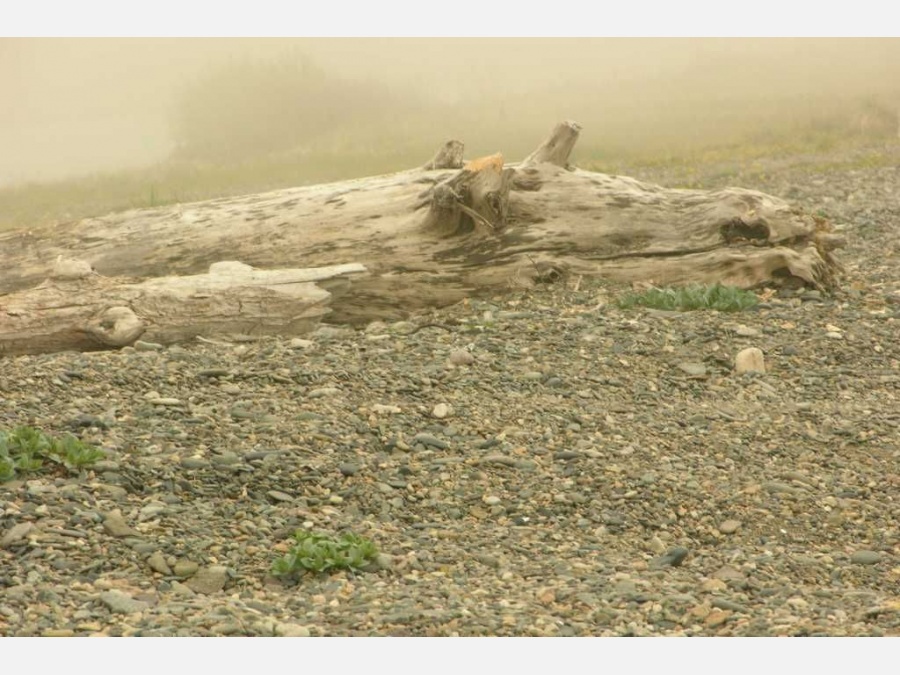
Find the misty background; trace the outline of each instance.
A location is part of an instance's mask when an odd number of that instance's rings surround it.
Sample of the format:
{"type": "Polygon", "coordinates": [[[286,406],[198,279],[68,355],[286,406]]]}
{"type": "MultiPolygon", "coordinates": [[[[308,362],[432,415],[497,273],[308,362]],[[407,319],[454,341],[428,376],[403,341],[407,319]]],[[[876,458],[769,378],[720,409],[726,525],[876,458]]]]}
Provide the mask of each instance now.
{"type": "Polygon", "coordinates": [[[533,149],[560,120],[573,119],[584,127],[573,160],[627,153],[678,153],[714,144],[766,142],[778,138],[835,131],[896,138],[900,100],[900,38],[848,38],[455,38],[2,38],[0,46],[0,188],[150,166],[230,166],[264,161],[321,168],[309,178],[341,178],[407,168],[425,162],[439,145],[452,137],[465,142],[467,158],[500,150],[512,162],[533,149]]]}

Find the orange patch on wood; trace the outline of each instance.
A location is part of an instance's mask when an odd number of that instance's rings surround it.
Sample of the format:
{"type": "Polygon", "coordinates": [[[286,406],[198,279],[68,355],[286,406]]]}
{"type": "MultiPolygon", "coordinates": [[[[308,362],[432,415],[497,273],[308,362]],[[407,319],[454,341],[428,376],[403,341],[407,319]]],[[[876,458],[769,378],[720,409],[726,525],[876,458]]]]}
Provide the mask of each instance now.
{"type": "Polygon", "coordinates": [[[464,170],[473,172],[477,172],[488,169],[492,170],[498,174],[503,170],[504,161],[502,153],[497,153],[492,155],[474,159],[467,162],[464,166],[464,170]]]}

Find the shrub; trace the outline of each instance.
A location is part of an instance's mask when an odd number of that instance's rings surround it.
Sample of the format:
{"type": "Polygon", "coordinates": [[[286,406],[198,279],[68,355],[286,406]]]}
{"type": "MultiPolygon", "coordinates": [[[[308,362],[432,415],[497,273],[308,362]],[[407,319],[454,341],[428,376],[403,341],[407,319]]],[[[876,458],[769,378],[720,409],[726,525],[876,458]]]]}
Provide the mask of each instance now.
{"type": "Polygon", "coordinates": [[[628,293],[618,299],[617,303],[620,308],[631,308],[637,306],[666,310],[685,311],[701,309],[709,309],[721,311],[740,311],[756,305],[759,301],[754,293],[731,286],[715,284],[706,286],[696,285],[674,288],[653,288],[640,293],[628,293]]]}
{"type": "Polygon", "coordinates": [[[20,426],[10,432],[0,431],[0,482],[10,481],[20,473],[28,473],[40,470],[46,461],[51,461],[72,471],[76,471],[82,467],[92,464],[105,456],[102,450],[89,446],[73,436],[67,434],[59,438],[54,438],[32,427],[20,426]]]}
{"type": "Polygon", "coordinates": [[[281,577],[290,577],[309,572],[318,573],[341,569],[353,571],[362,571],[367,565],[375,560],[378,554],[376,546],[369,540],[353,533],[344,533],[338,539],[323,533],[315,533],[299,529],[294,535],[295,544],[287,554],[275,561],[272,568],[273,575],[281,577]]]}

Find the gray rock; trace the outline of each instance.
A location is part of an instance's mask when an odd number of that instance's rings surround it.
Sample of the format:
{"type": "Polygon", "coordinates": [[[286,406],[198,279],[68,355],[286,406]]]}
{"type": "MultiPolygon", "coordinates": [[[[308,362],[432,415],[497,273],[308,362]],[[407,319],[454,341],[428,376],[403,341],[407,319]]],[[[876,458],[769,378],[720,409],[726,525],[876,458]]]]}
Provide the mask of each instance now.
{"type": "Polygon", "coordinates": [[[316,344],[311,340],[300,338],[292,338],[289,343],[289,347],[292,349],[301,349],[305,350],[310,349],[316,344]]]}
{"type": "Polygon", "coordinates": [[[156,406],[165,407],[177,407],[183,405],[183,403],[180,399],[172,397],[159,397],[157,398],[153,398],[148,400],[149,403],[156,406]]]}
{"type": "Polygon", "coordinates": [[[116,590],[109,590],[100,594],[100,599],[113,613],[130,614],[144,611],[150,607],[150,603],[132,598],[131,596],[123,592],[116,590]]]}
{"type": "Polygon", "coordinates": [[[413,443],[420,443],[426,446],[434,447],[440,449],[445,449],[449,448],[449,444],[445,441],[441,440],[430,434],[422,432],[417,434],[413,437],[413,443]]]}
{"type": "Polygon", "coordinates": [[[103,526],[107,533],[114,537],[140,536],[139,532],[126,523],[120,512],[117,510],[103,515],[104,519],[103,526]]]}
{"type": "Polygon", "coordinates": [[[287,637],[310,637],[310,630],[305,626],[299,624],[285,623],[280,623],[275,628],[275,632],[278,636],[287,637]]]}
{"type": "Polygon", "coordinates": [[[165,576],[172,576],[172,571],[167,563],[164,555],[161,552],[157,551],[147,559],[148,566],[155,571],[165,576]]]}
{"type": "Polygon", "coordinates": [[[517,458],[500,454],[489,454],[477,461],[480,464],[496,464],[510,466],[515,466],[517,462],[517,458]]]}
{"type": "Polygon", "coordinates": [[[185,583],[194,592],[207,595],[219,592],[224,588],[228,580],[228,571],[225,566],[215,565],[200,570],[185,583]]]}
{"type": "Polygon", "coordinates": [[[340,393],[340,389],[333,387],[324,387],[311,390],[307,393],[307,397],[312,399],[330,396],[333,396],[340,393]]]}
{"type": "Polygon", "coordinates": [[[5,548],[21,541],[34,529],[34,524],[30,522],[22,522],[24,523],[19,523],[10,528],[0,539],[0,548],[5,548]]]}
{"type": "Polygon", "coordinates": [[[657,569],[668,567],[676,567],[681,565],[686,558],[689,552],[688,548],[680,547],[674,547],[664,554],[653,559],[650,564],[650,568],[657,569]]]}
{"type": "Polygon", "coordinates": [[[360,468],[358,465],[351,463],[344,463],[339,466],[339,470],[341,474],[347,477],[354,476],[359,472],[360,468]]]}
{"type": "Polygon", "coordinates": [[[194,457],[186,457],[181,459],[180,463],[183,468],[194,469],[200,469],[209,467],[209,462],[205,459],[194,457]]]}
{"type": "Polygon", "coordinates": [[[374,559],[365,565],[362,569],[366,572],[375,572],[392,569],[394,562],[392,557],[386,554],[378,553],[374,559]]]}
{"type": "Polygon", "coordinates": [[[136,351],[160,351],[164,349],[164,347],[162,344],[139,340],[132,345],[136,351]]]}
{"type": "Polygon", "coordinates": [[[89,414],[81,413],[70,420],[69,424],[74,427],[78,428],[85,427],[95,427],[105,429],[107,429],[111,426],[110,421],[101,416],[89,414]]]}
{"type": "Polygon", "coordinates": [[[697,377],[706,375],[707,371],[705,364],[694,362],[683,362],[678,364],[678,368],[689,375],[697,377]]]}
{"type": "Polygon", "coordinates": [[[712,607],[720,609],[741,612],[747,612],[748,608],[744,605],[721,598],[713,598],[710,603],[712,607]]]}
{"type": "Polygon", "coordinates": [[[862,565],[870,565],[877,564],[882,558],[882,554],[876,551],[868,550],[860,550],[853,553],[850,557],[851,563],[862,565]]]}
{"type": "Polygon", "coordinates": [[[227,451],[211,456],[211,460],[214,465],[225,466],[230,466],[239,463],[241,460],[240,456],[233,452],[227,451]]]}
{"type": "Polygon", "coordinates": [[[178,560],[173,567],[173,571],[175,575],[181,578],[186,578],[195,574],[199,569],[198,563],[188,560],[178,560]]]}
{"type": "Polygon", "coordinates": [[[775,493],[782,493],[794,495],[801,495],[805,493],[801,488],[792,486],[787,484],[775,481],[768,481],[761,486],[768,492],[775,493]]]}

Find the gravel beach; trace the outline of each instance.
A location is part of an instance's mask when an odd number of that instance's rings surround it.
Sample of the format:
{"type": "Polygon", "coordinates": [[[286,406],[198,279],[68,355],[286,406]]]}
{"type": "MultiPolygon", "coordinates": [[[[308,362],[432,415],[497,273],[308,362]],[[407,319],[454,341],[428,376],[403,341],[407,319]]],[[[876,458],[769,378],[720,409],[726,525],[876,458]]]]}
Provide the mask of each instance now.
{"type": "Polygon", "coordinates": [[[900,636],[900,150],[897,146],[677,169],[661,168],[628,175],[662,185],[757,188],[827,217],[849,244],[838,254],[847,271],[834,295],[806,288],[763,292],[758,307],[736,313],[620,309],[613,302],[622,289],[596,280],[576,279],[463,303],[393,324],[373,323],[361,329],[325,325],[302,339],[214,339],[166,348],[144,343],[118,351],[0,358],[0,428],[30,425],[52,434],[72,433],[106,451],[106,458],[82,473],[37,472],[0,485],[0,635],[7,636],[691,636],[900,636]],[[309,575],[291,583],[271,576],[271,566],[300,528],[335,534],[349,530],[373,540],[381,555],[367,572],[309,575]],[[735,355],[750,346],[762,350],[766,372],[736,372],[735,355]]]}

